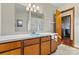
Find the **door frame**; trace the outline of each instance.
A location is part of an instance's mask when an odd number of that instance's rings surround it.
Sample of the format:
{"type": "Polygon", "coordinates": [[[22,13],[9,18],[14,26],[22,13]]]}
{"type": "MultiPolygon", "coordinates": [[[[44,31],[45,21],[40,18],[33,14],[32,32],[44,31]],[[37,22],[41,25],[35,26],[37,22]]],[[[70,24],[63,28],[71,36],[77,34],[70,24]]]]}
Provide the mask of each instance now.
{"type": "MultiPolygon", "coordinates": [[[[74,7],[61,11],[61,14],[72,10],[73,11],[73,24],[72,24],[73,25],[73,28],[72,29],[73,29],[73,42],[72,45],[74,47],[74,42],[75,42],[75,35],[74,35],[74,31],[75,29],[74,29],[74,24],[76,23],[74,22],[75,21],[75,7],[74,7]]],[[[70,23],[71,23],[72,19],[70,20],[70,23]]],[[[71,31],[71,28],[70,28],[70,31],[71,31]]],[[[70,27],[71,27],[71,24],[70,27]]],[[[71,32],[70,32],[71,33],[71,32]]],[[[72,34],[71,34],[72,35],[72,34]]],[[[71,37],[70,38],[71,38],[71,37]]]]}
{"type": "MultiPolygon", "coordinates": [[[[61,18],[69,16],[70,18],[69,22],[70,21],[69,25],[70,24],[69,28],[70,26],[70,36],[71,34],[71,15],[67,15],[65,16],[64,16],[61,18]]],[[[71,36],[70,37],[71,39],[71,36]]]]}

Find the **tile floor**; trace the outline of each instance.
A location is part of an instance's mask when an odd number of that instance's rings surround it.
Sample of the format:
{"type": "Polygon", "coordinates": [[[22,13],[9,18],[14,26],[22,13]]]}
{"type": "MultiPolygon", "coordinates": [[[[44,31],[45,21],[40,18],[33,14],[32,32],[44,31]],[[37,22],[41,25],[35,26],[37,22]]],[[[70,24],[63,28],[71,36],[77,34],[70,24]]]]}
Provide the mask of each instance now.
{"type": "Polygon", "coordinates": [[[61,44],[62,45],[59,45],[57,50],[55,50],[57,51],[52,54],[53,55],[79,55],[79,49],[73,48],[69,46],[61,44]]]}

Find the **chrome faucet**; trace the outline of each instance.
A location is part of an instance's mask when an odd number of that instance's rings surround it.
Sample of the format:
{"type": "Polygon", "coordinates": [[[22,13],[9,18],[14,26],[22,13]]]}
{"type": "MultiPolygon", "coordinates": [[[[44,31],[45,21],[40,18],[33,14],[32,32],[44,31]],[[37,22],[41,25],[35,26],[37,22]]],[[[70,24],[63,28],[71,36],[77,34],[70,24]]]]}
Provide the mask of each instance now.
{"type": "Polygon", "coordinates": [[[32,29],[32,34],[36,34],[37,31],[39,31],[39,23],[36,29],[34,26],[32,29]]]}
{"type": "Polygon", "coordinates": [[[32,34],[35,34],[36,32],[34,28],[32,30],[32,34]]]}

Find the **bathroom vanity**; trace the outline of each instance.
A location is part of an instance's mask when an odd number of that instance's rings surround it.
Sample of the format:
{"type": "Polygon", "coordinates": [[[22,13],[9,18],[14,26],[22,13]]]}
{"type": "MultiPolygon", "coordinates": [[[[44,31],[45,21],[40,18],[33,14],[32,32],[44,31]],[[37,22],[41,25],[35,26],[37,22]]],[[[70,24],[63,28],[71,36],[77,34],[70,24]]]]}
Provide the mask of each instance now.
{"type": "Polygon", "coordinates": [[[30,36],[32,37],[27,36],[23,38],[19,39],[20,38],[17,38],[13,40],[8,40],[0,41],[0,55],[48,55],[54,52],[54,50],[55,52],[57,48],[57,44],[55,40],[50,38],[52,37],[49,35],[40,35],[42,36],[38,35],[34,35],[36,36],[30,36]]]}

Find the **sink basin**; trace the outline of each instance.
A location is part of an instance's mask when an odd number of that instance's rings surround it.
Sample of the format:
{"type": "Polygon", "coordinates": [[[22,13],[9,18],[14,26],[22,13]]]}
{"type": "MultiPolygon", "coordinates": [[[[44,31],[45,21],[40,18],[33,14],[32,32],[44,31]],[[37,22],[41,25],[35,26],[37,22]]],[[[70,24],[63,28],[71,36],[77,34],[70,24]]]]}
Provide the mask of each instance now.
{"type": "Polygon", "coordinates": [[[34,33],[36,34],[29,34],[26,36],[31,37],[36,37],[47,36],[44,34],[34,33]]]}
{"type": "Polygon", "coordinates": [[[30,34],[30,36],[41,36],[41,34],[30,34]]]}

